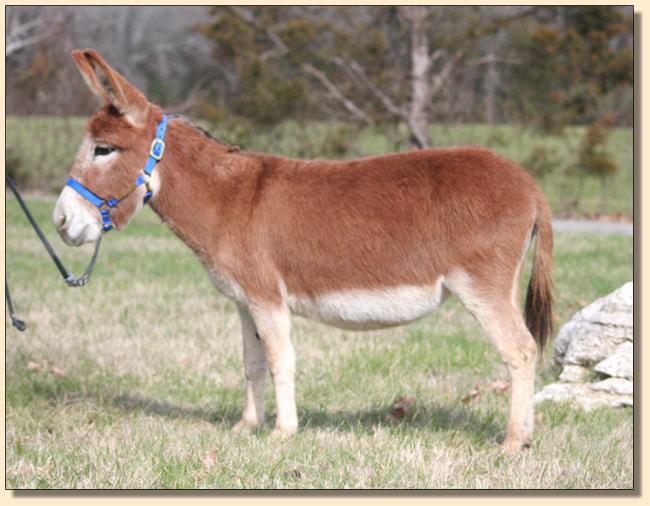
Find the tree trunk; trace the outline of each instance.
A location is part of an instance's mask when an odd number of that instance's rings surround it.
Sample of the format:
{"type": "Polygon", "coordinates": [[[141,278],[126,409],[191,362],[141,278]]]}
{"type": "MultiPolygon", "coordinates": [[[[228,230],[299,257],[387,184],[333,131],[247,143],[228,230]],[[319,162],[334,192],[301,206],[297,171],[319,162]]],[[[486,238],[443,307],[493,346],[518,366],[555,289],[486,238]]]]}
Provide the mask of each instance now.
{"type": "Polygon", "coordinates": [[[408,124],[413,144],[419,148],[425,148],[429,146],[429,139],[427,130],[428,122],[428,116],[427,111],[431,97],[431,85],[430,78],[431,58],[429,54],[429,45],[426,22],[428,8],[424,6],[409,6],[404,8],[406,17],[411,22],[411,89],[412,93],[408,118],[408,124]]]}
{"type": "Polygon", "coordinates": [[[498,78],[496,56],[494,53],[490,53],[485,76],[485,97],[484,101],[485,111],[485,119],[488,124],[496,124],[496,116],[495,103],[496,87],[498,78]]]}

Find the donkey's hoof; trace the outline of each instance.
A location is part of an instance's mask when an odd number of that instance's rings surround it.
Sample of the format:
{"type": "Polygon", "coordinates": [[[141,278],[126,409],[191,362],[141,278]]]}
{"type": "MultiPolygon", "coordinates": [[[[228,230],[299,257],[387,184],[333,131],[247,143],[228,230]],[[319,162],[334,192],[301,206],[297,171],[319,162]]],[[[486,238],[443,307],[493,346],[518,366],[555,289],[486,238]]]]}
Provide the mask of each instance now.
{"type": "Polygon", "coordinates": [[[235,433],[244,435],[251,434],[256,431],[260,428],[261,424],[252,423],[243,419],[235,424],[232,428],[232,431],[235,433]]]}
{"type": "Polygon", "coordinates": [[[504,451],[512,455],[517,453],[521,450],[530,448],[531,444],[531,439],[529,438],[509,437],[508,435],[502,444],[504,451]]]}
{"type": "Polygon", "coordinates": [[[286,427],[276,427],[271,433],[270,437],[277,440],[286,439],[294,435],[297,431],[297,424],[296,426],[286,427]]]}

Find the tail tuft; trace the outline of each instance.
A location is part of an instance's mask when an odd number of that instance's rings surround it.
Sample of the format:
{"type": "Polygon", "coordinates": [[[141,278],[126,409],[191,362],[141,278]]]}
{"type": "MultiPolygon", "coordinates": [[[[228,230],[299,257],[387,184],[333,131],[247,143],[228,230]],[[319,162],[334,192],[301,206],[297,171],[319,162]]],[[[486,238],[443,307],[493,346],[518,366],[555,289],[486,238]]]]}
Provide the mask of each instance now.
{"type": "Polygon", "coordinates": [[[538,206],[538,215],[534,230],[536,241],[532,270],[525,302],[525,315],[526,325],[538,344],[539,350],[543,351],[547,341],[553,330],[553,291],[552,268],[553,235],[551,221],[551,214],[547,204],[540,195],[538,206]]]}

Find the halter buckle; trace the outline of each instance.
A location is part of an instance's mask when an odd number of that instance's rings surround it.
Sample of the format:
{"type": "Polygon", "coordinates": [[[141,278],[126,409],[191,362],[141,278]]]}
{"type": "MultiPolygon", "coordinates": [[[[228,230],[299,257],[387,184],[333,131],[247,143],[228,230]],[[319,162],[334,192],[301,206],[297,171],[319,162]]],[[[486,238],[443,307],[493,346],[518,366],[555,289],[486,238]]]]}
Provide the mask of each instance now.
{"type": "Polygon", "coordinates": [[[153,158],[158,162],[162,158],[165,148],[165,142],[161,139],[155,138],[152,143],[149,154],[153,158]]]}

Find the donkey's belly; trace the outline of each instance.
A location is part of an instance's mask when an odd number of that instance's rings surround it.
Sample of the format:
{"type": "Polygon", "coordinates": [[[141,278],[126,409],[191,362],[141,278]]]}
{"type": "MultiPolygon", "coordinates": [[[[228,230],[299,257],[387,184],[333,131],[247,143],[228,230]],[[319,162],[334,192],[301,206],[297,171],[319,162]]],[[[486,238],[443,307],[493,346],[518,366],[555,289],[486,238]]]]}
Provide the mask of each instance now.
{"type": "Polygon", "coordinates": [[[434,286],[417,286],[409,285],[378,289],[359,289],[331,292],[312,298],[289,295],[288,300],[289,307],[293,313],[331,325],[350,330],[372,330],[405,324],[426,316],[443,302],[449,293],[440,279],[434,286]]]}

